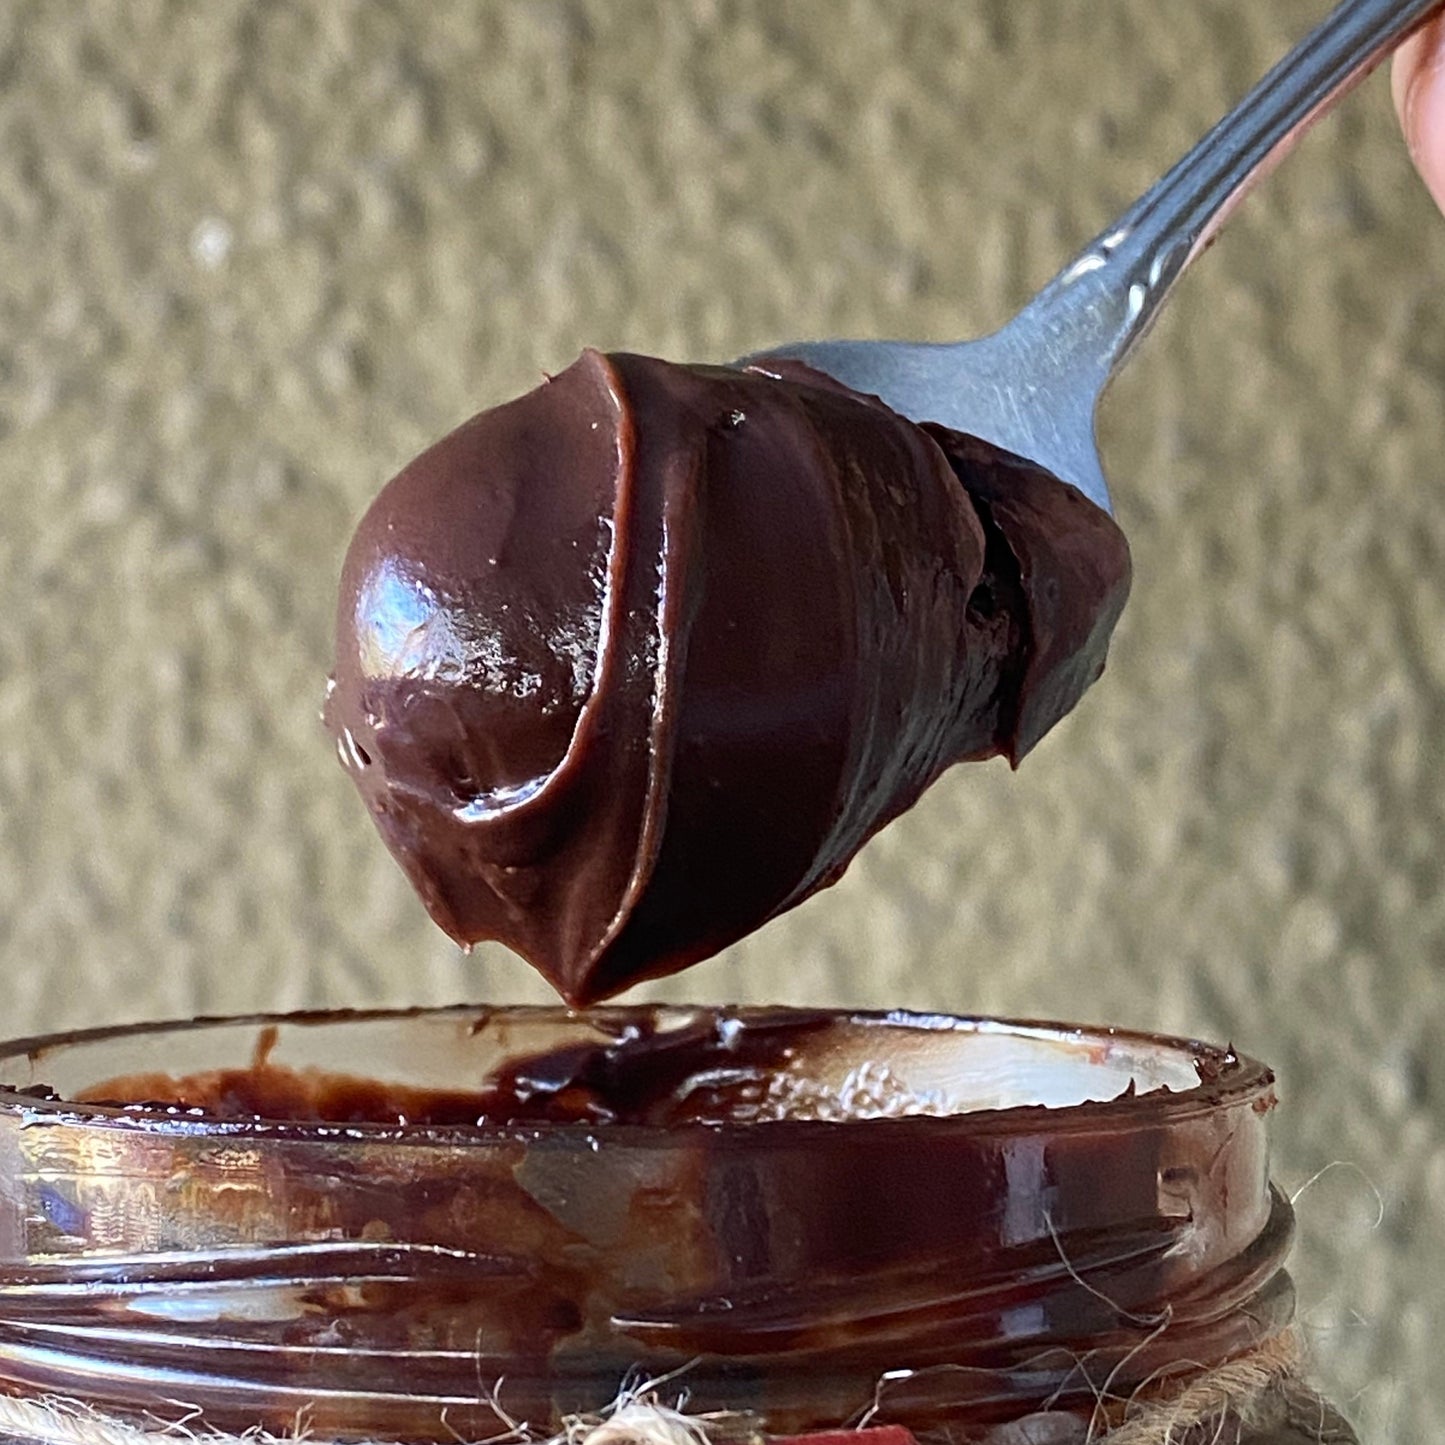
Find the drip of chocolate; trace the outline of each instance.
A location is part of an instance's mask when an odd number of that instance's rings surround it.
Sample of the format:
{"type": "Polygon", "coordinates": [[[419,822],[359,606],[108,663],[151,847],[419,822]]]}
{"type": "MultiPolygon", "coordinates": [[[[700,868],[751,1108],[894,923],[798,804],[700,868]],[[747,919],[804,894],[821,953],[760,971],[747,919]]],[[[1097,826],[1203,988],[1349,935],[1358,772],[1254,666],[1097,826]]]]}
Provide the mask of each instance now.
{"type": "Polygon", "coordinates": [[[526,397],[477,416],[408,465],[381,493],[359,525],[343,568],[328,727],[383,836],[440,927],[462,944],[497,938],[528,958],[571,1003],[587,1003],[709,956],[839,878],[856,851],[954,762],[1006,754],[1015,764],[1096,680],[1129,584],[1128,547],[1112,519],[1075,489],[1025,460],[938,426],[919,426],[797,362],[742,369],[674,365],[645,357],[591,353],[526,397]]]}

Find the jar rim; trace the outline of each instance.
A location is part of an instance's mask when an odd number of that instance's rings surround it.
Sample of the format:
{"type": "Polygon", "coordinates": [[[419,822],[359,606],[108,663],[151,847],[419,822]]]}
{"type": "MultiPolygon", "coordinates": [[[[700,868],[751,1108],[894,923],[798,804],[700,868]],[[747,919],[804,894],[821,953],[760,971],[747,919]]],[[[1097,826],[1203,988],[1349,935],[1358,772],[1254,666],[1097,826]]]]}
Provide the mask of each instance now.
{"type": "Polygon", "coordinates": [[[903,1009],[815,1009],[777,1005],[701,1005],[642,1003],[572,1009],[560,1004],[514,1005],[465,1004],[361,1009],[323,1009],[203,1016],[98,1027],[0,1041],[0,1118],[19,1115],[49,1122],[115,1126],[164,1135],[258,1135],[273,1139],[332,1140],[341,1135],[400,1143],[463,1145],[515,1140],[571,1139],[593,1134],[635,1145],[672,1140],[680,1130],[704,1130],[715,1136],[783,1143],[814,1130],[895,1130],[916,1138],[963,1129],[983,1136],[1035,1131],[1046,1118],[1050,1131],[1094,1130],[1105,1124],[1161,1126],[1249,1102],[1261,1114],[1274,1106],[1274,1070],[1246,1054],[1194,1038],[1114,1026],[903,1009]],[[1101,1064],[1119,1052],[1151,1053],[1178,1069],[1193,1068],[1198,1081],[1182,1088],[1123,1089],[1114,1096],[1062,1104],[1042,1102],[866,1117],[697,1120],[665,1125],[594,1121],[554,1121],[451,1123],[350,1120],[344,1124],[260,1116],[220,1116],[174,1106],[80,1100],[43,1092],[43,1061],[60,1050],[233,1029],[324,1028],[332,1025],[457,1019],[479,1028],[498,1015],[539,1024],[590,1021],[614,1024],[671,1014],[709,1014],[729,1020],[828,1018],[842,1027],[1010,1038],[1084,1051],[1101,1064]],[[19,1063],[38,1075],[30,1085],[16,1083],[10,1071],[19,1063]]]}

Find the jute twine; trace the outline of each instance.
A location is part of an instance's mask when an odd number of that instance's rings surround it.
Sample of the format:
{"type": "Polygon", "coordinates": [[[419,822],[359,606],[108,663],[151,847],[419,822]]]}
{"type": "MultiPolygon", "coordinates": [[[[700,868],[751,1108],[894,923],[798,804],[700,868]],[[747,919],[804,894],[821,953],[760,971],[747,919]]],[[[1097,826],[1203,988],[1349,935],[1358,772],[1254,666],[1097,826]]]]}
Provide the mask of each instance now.
{"type": "MultiPolygon", "coordinates": [[[[1132,1402],[1112,1425],[1101,1416],[1085,1428],[1082,1438],[1100,1445],[1186,1445],[1193,1432],[1230,1419],[1249,1425],[1257,1415],[1260,1402],[1290,1380],[1297,1380],[1301,1362],[1297,1337],[1287,1333],[1252,1352],[1198,1376],[1168,1399],[1132,1402]]],[[[257,1427],[236,1435],[194,1428],[185,1423],[138,1425],[105,1413],[76,1400],[52,1397],[27,1398],[0,1393],[0,1434],[46,1445],[265,1445],[327,1445],[302,1431],[281,1436],[257,1427]]],[[[738,1417],[691,1415],[662,1403],[643,1386],[643,1392],[624,1393],[601,1415],[569,1418],[561,1432],[543,1441],[518,1425],[502,1429],[489,1445],[509,1441],[521,1445],[712,1445],[739,1439],[738,1417]]],[[[1055,1434],[1039,1435],[1026,1420],[1017,1426],[998,1427],[990,1438],[1004,1445],[1064,1437],[1055,1434]]]]}
{"type": "Polygon", "coordinates": [[[1109,1445],[1177,1445],[1190,1431],[1210,1421],[1234,1417],[1246,1424],[1252,1423],[1260,1401],[1285,1379],[1297,1376],[1302,1366],[1302,1353],[1297,1334],[1290,1330],[1260,1347],[1196,1378],[1176,1395],[1164,1402],[1132,1403],[1123,1423],[1103,1436],[1109,1445]]]}

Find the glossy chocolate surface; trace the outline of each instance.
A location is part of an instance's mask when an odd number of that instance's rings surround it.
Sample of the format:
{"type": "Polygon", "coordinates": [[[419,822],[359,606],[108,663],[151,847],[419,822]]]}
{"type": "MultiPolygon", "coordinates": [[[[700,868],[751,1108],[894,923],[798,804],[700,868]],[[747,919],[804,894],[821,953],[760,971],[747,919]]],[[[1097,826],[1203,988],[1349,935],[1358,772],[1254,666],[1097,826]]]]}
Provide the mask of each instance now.
{"type": "Polygon", "coordinates": [[[306,1402],[316,1433],[437,1440],[497,1433],[488,1391],[501,1380],[501,1407],[547,1432],[568,1411],[598,1409],[633,1367],[656,1376],[679,1368],[693,1408],[755,1411],[777,1432],[833,1425],[876,1403],[879,1418],[972,1441],[977,1426],[1040,1410],[1090,1412],[1099,1391],[1123,1401],[1144,1383],[1220,1360],[1277,1332],[1289,1318],[1289,1204],[1268,1188],[1265,1119],[1274,1099],[1269,1072],[1228,1052],[1119,1034],[935,1018],[705,1009],[497,1010],[387,1017],[315,1018],[117,1032],[71,1043],[32,1043],[1,1060],[0,1201],[0,1385],[154,1412],[163,1398],[197,1404],[207,1424],[283,1428],[306,1402]],[[224,1095],[221,1118],[190,1112],[211,1084],[254,1068],[271,1077],[259,1096],[224,1095]],[[151,1075],[128,1107],[117,1076],[135,1077],[161,1057],[200,1089],[169,1102],[151,1075]],[[524,1109],[572,1118],[468,1125],[466,1112],[530,1092],[524,1109]],[[365,1058],[374,1071],[367,1106],[342,1074],[365,1058]],[[276,1086],[288,1072],[310,1101],[292,1118],[276,1086]],[[404,1112],[445,1094],[428,1123],[404,1112]],[[242,1118],[256,1102],[278,1117],[242,1118]]]}
{"type": "Polygon", "coordinates": [[[590,353],[528,396],[475,417],[413,462],[383,490],[357,529],[343,570],[328,725],[379,829],[439,925],[461,943],[498,938],[531,960],[569,1001],[592,1001],[715,952],[838,878],[860,846],[955,762],[1004,754],[1017,762],[1096,679],[1128,588],[1128,548],[1113,521],[1071,487],[1023,461],[937,427],[922,427],[796,363],[767,373],[590,353]]]}
{"type": "Polygon", "coordinates": [[[357,1074],[289,1067],[270,1062],[275,1033],[262,1033],[251,1064],[177,1076],[152,1071],[104,1081],[78,1093],[75,1101],[149,1110],[180,1110],[212,1120],[261,1120],[335,1124],[375,1123],[432,1128],[550,1124],[617,1125],[655,1129],[684,1125],[738,1123],[759,1117],[766,1096],[785,1069],[811,1047],[826,1046],[826,1034],[844,1027],[836,1015],[823,1012],[751,1010],[746,1025],[703,1009],[683,1023],[644,1012],[611,1033],[507,1058],[474,1088],[423,1088],[357,1074]]]}

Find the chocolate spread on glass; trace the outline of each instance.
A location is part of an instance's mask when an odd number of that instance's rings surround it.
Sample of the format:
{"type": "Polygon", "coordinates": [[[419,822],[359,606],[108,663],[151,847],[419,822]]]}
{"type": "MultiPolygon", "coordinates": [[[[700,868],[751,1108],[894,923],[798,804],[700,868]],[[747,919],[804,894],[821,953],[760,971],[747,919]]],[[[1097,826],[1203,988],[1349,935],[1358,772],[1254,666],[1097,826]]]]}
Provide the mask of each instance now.
{"type": "Polygon", "coordinates": [[[77,1101],[181,1110],[220,1120],[254,1119],[342,1124],[373,1123],[438,1127],[546,1124],[621,1125],[655,1128],[751,1121],[768,1117],[767,1092],[781,1070],[809,1044],[825,1044],[827,1031],[843,1027],[836,1013],[781,1010],[751,1010],[746,1024],[704,1009],[686,1026],[663,1026],[645,1010],[611,1035],[511,1057],[479,1087],[454,1089],[420,1088],[356,1074],[286,1067],[269,1061],[274,1034],[262,1032],[251,1064],[174,1077],[160,1072],[109,1080],[79,1092],[77,1101]]]}
{"type": "Polygon", "coordinates": [[[1102,1031],[1092,1034],[903,1015],[845,1015],[814,1011],[631,1008],[399,1014],[392,1024],[305,1017],[261,1030],[210,1024],[136,1031],[134,1048],[79,1043],[107,1059],[216,1058],[218,1067],[176,1077],[138,1072],[47,1095],[27,1085],[59,1067],[55,1050],[0,1063],[29,1093],[0,1090],[0,1157],[14,1155],[15,1198],[0,1197],[0,1381],[152,1411],[161,1385],[219,1427],[282,1424],[306,1400],[315,1431],[409,1440],[496,1433],[488,1389],[504,1379],[500,1404],[548,1430],[570,1410],[596,1410],[628,1372],[683,1372],[692,1410],[755,1410],[774,1433],[839,1424],[876,1403],[879,1418],[973,1443],[979,1425],[1044,1410],[1087,1422],[1098,1389],[1127,1391],[1252,1346],[1288,1322],[1290,1206],[1268,1186],[1263,1117],[1274,1101],[1269,1072],[1228,1052],[1102,1031]],[[399,1061],[381,1026],[420,1051],[476,1061],[455,1088],[348,1075],[304,1060],[347,1055],[325,1039],[349,1030],[399,1061]],[[1037,1102],[1064,1076],[1073,1101],[1037,1102]]]}
{"type": "Polygon", "coordinates": [[[571,1003],[590,1002],[712,954],[838,878],[859,848],[953,763],[1003,754],[1016,763],[1097,678],[1129,585],[1128,547],[1113,520],[1075,489],[1024,460],[934,425],[920,425],[796,362],[761,370],[676,365],[637,356],[590,353],[527,396],[473,418],[411,463],[381,492],[354,535],[341,578],[334,681],[325,712],[340,755],[385,839],[438,924],[459,943],[498,938],[530,960],[571,1003]]]}

